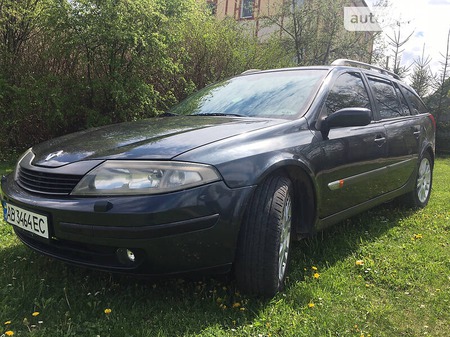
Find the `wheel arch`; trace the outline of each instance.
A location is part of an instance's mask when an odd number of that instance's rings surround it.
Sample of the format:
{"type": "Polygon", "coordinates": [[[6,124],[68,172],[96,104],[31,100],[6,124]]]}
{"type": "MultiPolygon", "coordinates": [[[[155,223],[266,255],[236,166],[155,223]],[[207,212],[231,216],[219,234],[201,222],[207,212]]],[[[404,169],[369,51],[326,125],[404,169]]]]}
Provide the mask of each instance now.
{"type": "Polygon", "coordinates": [[[263,182],[267,177],[274,175],[283,175],[290,179],[293,185],[293,196],[294,200],[293,205],[293,218],[295,226],[295,235],[297,239],[309,236],[314,230],[317,212],[317,189],[314,183],[313,172],[306,164],[296,160],[286,160],[275,163],[260,176],[257,182],[258,185],[263,182]]]}
{"type": "Polygon", "coordinates": [[[431,163],[434,168],[435,156],[435,154],[431,145],[429,145],[425,147],[422,153],[427,153],[429,154],[432,161],[432,163],[431,163]]]}

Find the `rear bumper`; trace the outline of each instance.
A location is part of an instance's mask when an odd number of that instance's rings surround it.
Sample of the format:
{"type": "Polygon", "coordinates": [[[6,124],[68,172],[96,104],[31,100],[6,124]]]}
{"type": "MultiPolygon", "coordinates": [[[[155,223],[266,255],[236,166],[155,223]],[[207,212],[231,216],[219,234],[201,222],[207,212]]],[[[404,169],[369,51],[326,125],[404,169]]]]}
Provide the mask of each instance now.
{"type": "Polygon", "coordinates": [[[20,188],[10,176],[1,182],[2,199],[21,208],[48,216],[50,239],[41,238],[14,226],[15,232],[24,244],[41,253],[71,263],[97,269],[119,272],[148,275],[160,275],[195,272],[202,270],[223,271],[229,270],[234,259],[239,227],[248,198],[253,189],[252,187],[230,189],[222,181],[180,192],[149,196],[94,198],[83,198],[65,197],[51,198],[29,193],[20,188]],[[132,261],[126,258],[126,250],[132,251],[136,259],[132,261]]]}

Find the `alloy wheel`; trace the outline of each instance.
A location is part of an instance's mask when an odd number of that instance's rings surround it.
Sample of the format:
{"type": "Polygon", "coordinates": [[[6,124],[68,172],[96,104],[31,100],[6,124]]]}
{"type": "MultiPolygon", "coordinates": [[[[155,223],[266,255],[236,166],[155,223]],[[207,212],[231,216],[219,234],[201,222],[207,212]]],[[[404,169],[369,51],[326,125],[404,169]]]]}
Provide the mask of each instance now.
{"type": "Polygon", "coordinates": [[[423,159],[420,164],[419,169],[417,181],[417,195],[420,202],[423,203],[426,201],[430,193],[431,185],[431,166],[429,161],[427,158],[423,158],[423,159]]]}
{"type": "Polygon", "coordinates": [[[280,241],[279,252],[279,266],[278,277],[280,284],[283,280],[286,272],[286,270],[289,254],[289,250],[291,238],[291,228],[292,208],[292,204],[290,196],[288,194],[283,210],[282,218],[280,219],[281,225],[280,241]]]}

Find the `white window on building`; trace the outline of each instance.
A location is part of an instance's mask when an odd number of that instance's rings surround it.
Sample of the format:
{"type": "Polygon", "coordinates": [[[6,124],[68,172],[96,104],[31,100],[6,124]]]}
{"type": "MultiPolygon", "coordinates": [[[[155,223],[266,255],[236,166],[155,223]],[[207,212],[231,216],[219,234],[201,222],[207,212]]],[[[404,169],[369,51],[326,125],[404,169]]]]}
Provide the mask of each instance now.
{"type": "Polygon", "coordinates": [[[304,2],[304,0],[295,0],[291,2],[291,6],[290,7],[292,12],[293,12],[299,9],[303,6],[304,2]]]}
{"type": "Polygon", "coordinates": [[[217,13],[217,0],[207,0],[207,7],[211,14],[212,15],[216,15],[217,13]]]}
{"type": "Polygon", "coordinates": [[[242,0],[241,5],[241,18],[253,18],[253,12],[254,0],[242,0]]]}

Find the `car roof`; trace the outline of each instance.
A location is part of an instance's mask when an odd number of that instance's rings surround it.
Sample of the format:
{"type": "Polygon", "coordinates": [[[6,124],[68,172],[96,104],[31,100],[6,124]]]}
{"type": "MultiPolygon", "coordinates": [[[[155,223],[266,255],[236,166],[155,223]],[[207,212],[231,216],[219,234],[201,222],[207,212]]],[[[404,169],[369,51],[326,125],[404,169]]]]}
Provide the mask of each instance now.
{"type": "Polygon", "coordinates": [[[258,69],[250,69],[245,71],[240,74],[238,74],[238,76],[243,75],[254,74],[258,73],[259,74],[275,72],[291,71],[306,70],[329,70],[335,67],[325,65],[323,66],[305,66],[287,67],[283,68],[265,69],[266,70],[258,69]]]}
{"type": "Polygon", "coordinates": [[[329,65],[311,66],[301,66],[284,68],[263,70],[257,69],[250,69],[238,75],[259,74],[275,72],[289,71],[306,70],[328,70],[328,71],[341,69],[342,70],[357,70],[365,73],[366,74],[384,78],[393,81],[398,82],[409,89],[413,89],[403,81],[398,74],[397,74],[381,67],[358,61],[346,59],[337,59],[329,65]]]}

